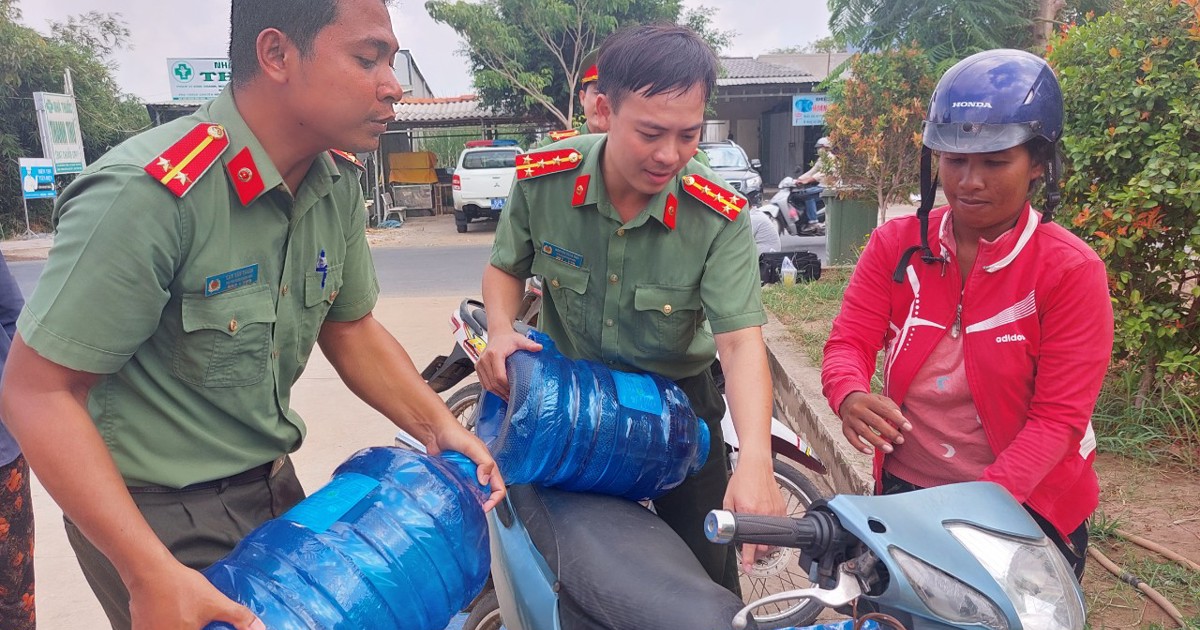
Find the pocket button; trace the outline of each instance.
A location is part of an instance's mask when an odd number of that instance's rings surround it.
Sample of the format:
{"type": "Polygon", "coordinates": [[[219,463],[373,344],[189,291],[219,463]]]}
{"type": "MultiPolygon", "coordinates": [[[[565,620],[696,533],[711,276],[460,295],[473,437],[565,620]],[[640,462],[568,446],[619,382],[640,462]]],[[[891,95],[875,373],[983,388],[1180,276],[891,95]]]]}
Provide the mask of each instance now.
{"type": "Polygon", "coordinates": [[[238,329],[238,323],[236,319],[231,319],[228,328],[231,333],[235,333],[238,329]]]}
{"type": "Polygon", "coordinates": [[[669,315],[673,312],[673,308],[670,304],[665,304],[662,310],[664,314],[669,315]]]}

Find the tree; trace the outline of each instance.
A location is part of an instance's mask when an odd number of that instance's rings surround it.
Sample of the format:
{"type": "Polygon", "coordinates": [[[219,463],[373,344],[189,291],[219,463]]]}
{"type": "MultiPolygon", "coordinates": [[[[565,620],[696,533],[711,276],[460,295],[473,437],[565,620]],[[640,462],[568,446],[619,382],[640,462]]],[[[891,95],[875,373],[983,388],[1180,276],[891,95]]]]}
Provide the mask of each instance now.
{"type": "MultiPolygon", "coordinates": [[[[18,219],[22,206],[16,167],[16,158],[42,156],[42,150],[32,98],[33,91],[62,93],[64,70],[71,68],[86,158],[89,162],[97,159],[110,148],[149,125],[149,118],[144,108],[133,98],[121,93],[111,74],[112,63],[106,58],[113,49],[127,45],[128,32],[117,15],[91,13],[51,25],[51,35],[46,36],[18,23],[21,15],[12,0],[0,0],[0,221],[11,227],[24,221],[18,219]]],[[[50,210],[46,207],[31,205],[31,210],[50,210]]]]}
{"type": "Polygon", "coordinates": [[[833,36],[826,36],[809,42],[808,44],[784,47],[769,50],[769,54],[821,54],[839,52],[844,49],[833,36]]]}
{"type": "Polygon", "coordinates": [[[935,86],[931,64],[927,57],[916,47],[854,55],[851,61],[849,77],[834,84],[830,92],[833,103],[826,112],[825,123],[832,146],[834,169],[843,189],[864,191],[874,196],[879,207],[879,224],[885,222],[887,205],[905,199],[918,189],[921,130],[928,100],[935,86]]]}
{"type": "Polygon", "coordinates": [[[673,22],[692,27],[718,49],[727,44],[732,34],[711,27],[712,10],[704,7],[683,11],[680,0],[485,0],[479,3],[462,0],[430,0],[425,7],[434,19],[450,26],[465,39],[463,52],[470,60],[476,89],[482,105],[513,113],[529,113],[543,111],[568,128],[575,116],[575,95],[584,71],[583,58],[620,27],[638,23],[673,22]]]}
{"type": "Polygon", "coordinates": [[[1094,247],[1108,268],[1116,318],[1116,357],[1142,365],[1139,403],[1145,401],[1159,378],[1169,374],[1200,373],[1200,207],[1200,71],[1200,0],[1139,0],[1067,32],[1048,57],[1060,77],[1065,103],[1064,147],[1068,163],[1063,187],[1064,221],[1094,247]]]}
{"type": "Polygon", "coordinates": [[[925,51],[939,67],[947,67],[959,59],[979,51],[997,48],[1012,48],[1042,51],[1060,18],[1092,12],[1103,13],[1114,0],[932,0],[916,3],[905,0],[828,0],[830,11],[830,28],[835,38],[861,50],[870,51],[892,48],[902,44],[914,44],[925,51]]]}

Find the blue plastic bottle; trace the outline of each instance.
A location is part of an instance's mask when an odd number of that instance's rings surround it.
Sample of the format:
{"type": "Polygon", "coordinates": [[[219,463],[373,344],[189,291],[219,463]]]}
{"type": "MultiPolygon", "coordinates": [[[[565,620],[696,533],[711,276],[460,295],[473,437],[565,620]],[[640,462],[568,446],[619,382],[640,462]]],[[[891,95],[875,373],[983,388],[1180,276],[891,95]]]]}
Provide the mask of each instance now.
{"type": "MultiPolygon", "coordinates": [[[[477,484],[475,464],[458,452],[432,456],[390,446],[363,449],[338,467],[329,483],[283,515],[254,529],[230,554],[204,571],[205,576],[226,595],[254,611],[270,630],[343,630],[377,629],[440,630],[483,589],[491,562],[482,504],[490,491],[477,484]]],[[[212,623],[207,629],[230,628],[226,623],[212,623]]]]}
{"type": "Polygon", "coordinates": [[[658,375],[622,373],[595,362],[570,360],[562,355],[546,335],[533,330],[528,335],[543,345],[541,352],[518,351],[509,356],[506,364],[510,388],[509,404],[491,393],[485,394],[480,406],[476,433],[487,443],[507,483],[535,483],[570,490],[608,494],[637,500],[655,498],[673,488],[704,465],[710,448],[708,426],[695,415],[685,394],[676,384],[658,375]]]}

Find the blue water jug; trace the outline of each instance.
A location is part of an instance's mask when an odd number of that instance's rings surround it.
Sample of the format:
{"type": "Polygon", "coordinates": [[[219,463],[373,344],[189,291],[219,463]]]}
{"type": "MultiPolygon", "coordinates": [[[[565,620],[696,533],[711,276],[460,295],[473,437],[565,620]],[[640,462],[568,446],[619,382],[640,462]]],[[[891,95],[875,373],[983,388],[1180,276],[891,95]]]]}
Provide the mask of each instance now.
{"type": "MultiPolygon", "coordinates": [[[[336,469],[332,481],[280,517],[267,522],[250,532],[230,554],[204,571],[204,575],[227,596],[251,609],[272,630],[342,630],[377,629],[440,630],[483,589],[489,572],[490,554],[482,505],[490,491],[477,483],[475,464],[461,454],[448,452],[436,457],[395,447],[378,447],[361,450],[336,469]]],[[[213,623],[207,629],[230,628],[227,624],[213,623]]]]}
{"type": "Polygon", "coordinates": [[[508,357],[506,365],[510,388],[509,402],[487,392],[481,401],[476,431],[491,451],[507,483],[535,483],[568,490],[601,493],[638,500],[657,498],[699,470],[707,459],[710,438],[707,425],[695,415],[684,392],[671,381],[657,375],[619,372],[596,362],[564,358],[546,334],[532,330],[527,335],[544,346],[540,352],[517,351],[508,357]]]}

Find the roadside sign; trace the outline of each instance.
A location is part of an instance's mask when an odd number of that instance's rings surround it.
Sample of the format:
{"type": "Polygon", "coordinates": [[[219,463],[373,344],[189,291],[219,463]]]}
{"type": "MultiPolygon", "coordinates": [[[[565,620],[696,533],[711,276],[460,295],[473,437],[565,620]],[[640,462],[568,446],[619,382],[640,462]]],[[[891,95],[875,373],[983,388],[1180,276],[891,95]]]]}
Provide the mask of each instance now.
{"type": "Polygon", "coordinates": [[[43,92],[34,92],[33,96],[37,115],[44,157],[52,161],[57,175],[81,173],[86,165],[76,103],[72,95],[58,94],[43,92]]]}
{"type": "Polygon", "coordinates": [[[822,93],[808,93],[794,96],[792,112],[793,116],[793,126],[824,126],[824,117],[829,105],[827,95],[822,93]]]}
{"type": "Polygon", "coordinates": [[[23,199],[55,198],[56,194],[54,178],[55,174],[55,166],[51,160],[42,158],[19,158],[19,172],[23,199]]]}
{"type": "Polygon", "coordinates": [[[202,101],[216,98],[231,78],[229,59],[219,58],[169,58],[167,62],[172,99],[178,101],[202,101]]]}

